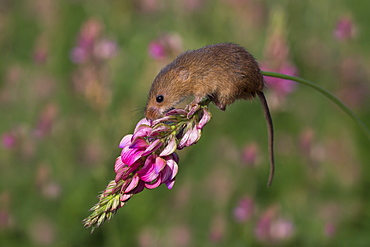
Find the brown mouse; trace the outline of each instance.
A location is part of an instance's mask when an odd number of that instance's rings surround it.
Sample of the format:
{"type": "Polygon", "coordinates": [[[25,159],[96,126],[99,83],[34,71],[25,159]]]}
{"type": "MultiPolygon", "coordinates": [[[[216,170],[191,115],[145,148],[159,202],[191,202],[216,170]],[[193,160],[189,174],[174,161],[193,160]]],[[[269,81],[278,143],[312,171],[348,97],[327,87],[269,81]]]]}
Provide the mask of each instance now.
{"type": "Polygon", "coordinates": [[[258,64],[252,55],[242,47],[238,45],[230,43],[223,43],[219,44],[209,45],[199,49],[185,52],[181,54],[173,61],[161,70],[154,80],[151,87],[145,111],[145,115],[147,119],[157,119],[173,108],[178,103],[189,96],[194,96],[194,103],[199,103],[205,98],[209,99],[220,109],[224,111],[228,105],[239,99],[244,99],[246,100],[254,98],[257,94],[262,105],[268,128],[270,170],[270,174],[268,184],[270,186],[273,180],[275,167],[273,145],[274,141],[273,126],[272,120],[266,99],[262,91],[265,87],[265,83],[258,64]]]}

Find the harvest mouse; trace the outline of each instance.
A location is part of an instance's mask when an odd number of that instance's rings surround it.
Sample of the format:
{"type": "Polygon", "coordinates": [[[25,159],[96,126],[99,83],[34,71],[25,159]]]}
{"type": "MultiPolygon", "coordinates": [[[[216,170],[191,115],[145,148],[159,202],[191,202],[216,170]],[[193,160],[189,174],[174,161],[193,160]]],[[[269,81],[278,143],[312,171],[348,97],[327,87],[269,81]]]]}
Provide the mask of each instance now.
{"type": "Polygon", "coordinates": [[[228,105],[239,99],[253,99],[257,94],[262,105],[268,129],[270,172],[268,183],[270,187],[274,176],[274,155],[273,146],[274,140],[273,125],[267,102],[262,91],[265,87],[265,83],[258,64],[252,55],[242,47],[238,45],[230,43],[219,43],[221,44],[208,45],[196,50],[187,51],[181,54],[173,61],[161,70],[154,80],[151,87],[145,111],[145,115],[147,119],[157,119],[173,108],[178,103],[189,96],[194,96],[193,103],[199,103],[205,98],[209,99],[220,109],[224,111],[228,105]]]}

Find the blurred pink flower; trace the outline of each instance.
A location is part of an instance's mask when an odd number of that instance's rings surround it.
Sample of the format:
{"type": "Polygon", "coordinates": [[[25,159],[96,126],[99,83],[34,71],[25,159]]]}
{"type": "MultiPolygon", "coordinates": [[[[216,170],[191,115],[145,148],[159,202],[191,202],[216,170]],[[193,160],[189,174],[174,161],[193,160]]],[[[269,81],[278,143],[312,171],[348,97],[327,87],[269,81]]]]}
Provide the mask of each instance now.
{"type": "Polygon", "coordinates": [[[83,23],[77,40],[77,45],[72,49],[70,57],[72,62],[75,63],[82,63],[88,60],[91,55],[92,55],[94,48],[94,46],[99,37],[100,37],[101,33],[103,27],[101,22],[96,19],[92,18],[83,23]]]}
{"type": "Polygon", "coordinates": [[[33,60],[38,64],[45,64],[47,60],[48,56],[48,51],[43,47],[39,47],[34,50],[33,56],[33,60]]]}
{"type": "Polygon", "coordinates": [[[288,239],[292,237],[294,233],[294,223],[289,220],[283,218],[278,215],[278,211],[276,207],[272,207],[265,211],[256,225],[255,231],[256,237],[260,240],[264,242],[280,242],[288,239]]]}
{"type": "Polygon", "coordinates": [[[191,11],[195,11],[200,9],[204,6],[205,2],[205,0],[181,0],[180,3],[181,8],[185,10],[186,12],[191,11]]]}
{"type": "Polygon", "coordinates": [[[55,245],[56,237],[56,233],[55,224],[50,220],[46,218],[42,217],[37,217],[32,223],[29,227],[29,235],[34,245],[39,246],[51,246],[55,245]]]}
{"type": "Polygon", "coordinates": [[[165,47],[163,45],[156,41],[153,41],[149,43],[149,45],[148,50],[149,54],[152,58],[157,60],[165,58],[167,54],[166,55],[165,47]]]}
{"type": "Polygon", "coordinates": [[[118,50],[118,46],[116,42],[112,40],[102,37],[103,26],[101,22],[93,18],[86,21],[82,26],[79,34],[77,39],[76,46],[72,50],[70,56],[71,61],[78,64],[86,62],[90,60],[92,61],[96,60],[106,60],[116,56],[118,50]]]}
{"type": "Polygon", "coordinates": [[[96,43],[96,44],[94,48],[94,55],[98,58],[102,60],[106,60],[112,58],[116,56],[118,51],[118,46],[116,42],[112,40],[107,39],[103,39],[96,43]]]}
{"type": "Polygon", "coordinates": [[[15,147],[17,142],[17,138],[16,137],[13,133],[9,132],[5,132],[7,133],[3,133],[1,138],[2,144],[2,146],[6,149],[11,149],[15,147]]]}
{"type": "MultiPolygon", "coordinates": [[[[287,75],[295,76],[299,73],[296,67],[290,59],[290,48],[286,37],[285,14],[279,10],[277,10],[272,15],[270,36],[268,36],[264,50],[264,60],[261,64],[261,69],[267,71],[275,72],[287,75]]],[[[271,93],[269,97],[269,101],[272,108],[280,108],[286,97],[288,95],[294,91],[296,87],[296,83],[292,81],[273,77],[265,77],[267,88],[271,93]]]]}
{"type": "Polygon", "coordinates": [[[185,225],[181,225],[179,226],[173,226],[170,228],[169,229],[167,238],[168,244],[169,242],[168,246],[185,247],[192,246],[191,242],[192,238],[191,230],[189,226],[185,225]]]}
{"type": "Polygon", "coordinates": [[[288,239],[292,237],[294,232],[294,227],[293,223],[289,220],[281,218],[278,219],[272,222],[271,229],[271,236],[273,240],[278,241],[282,241],[288,239]]]}
{"type": "Polygon", "coordinates": [[[356,32],[352,19],[348,17],[340,17],[336,23],[336,26],[334,30],[334,34],[335,38],[341,41],[349,40],[350,39],[354,37],[356,32]]]}
{"type": "Polygon", "coordinates": [[[38,121],[37,126],[34,130],[33,134],[37,137],[41,138],[47,135],[51,132],[53,125],[58,114],[59,109],[56,104],[51,103],[46,105],[46,106],[41,113],[38,121]]]}
{"type": "Polygon", "coordinates": [[[137,0],[135,1],[134,1],[136,9],[141,12],[145,14],[157,13],[158,12],[164,8],[165,1],[151,0],[137,0]]]}
{"type": "Polygon", "coordinates": [[[7,228],[9,228],[12,224],[13,226],[13,219],[8,210],[4,209],[0,209],[0,230],[7,228]]]}
{"type": "Polygon", "coordinates": [[[176,56],[183,50],[182,43],[182,38],[176,33],[165,33],[156,39],[150,42],[148,46],[148,52],[151,57],[156,60],[162,60],[168,58],[172,59],[172,58],[176,56]]]}
{"type": "Polygon", "coordinates": [[[219,243],[225,238],[226,228],[226,223],[225,218],[220,215],[216,215],[212,220],[211,226],[210,229],[210,235],[209,237],[211,242],[214,243],[219,243]]]}
{"type": "Polygon", "coordinates": [[[158,238],[158,229],[153,227],[146,227],[144,226],[138,235],[138,246],[141,247],[153,247],[157,246],[158,238]]]}
{"type": "Polygon", "coordinates": [[[336,226],[331,222],[329,222],[325,224],[324,230],[324,234],[328,237],[333,237],[335,235],[336,231],[336,226]]]}
{"type": "Polygon", "coordinates": [[[234,219],[238,222],[244,222],[248,220],[253,215],[254,211],[254,206],[255,208],[254,202],[251,198],[247,197],[240,199],[236,208],[235,207],[233,213],[234,219]]]}
{"type": "Polygon", "coordinates": [[[186,110],[180,109],[175,109],[170,111],[162,118],[153,121],[149,121],[145,118],[139,121],[135,128],[134,133],[124,136],[118,146],[122,149],[121,154],[116,160],[114,168],[116,175],[115,179],[110,182],[103,193],[100,195],[99,202],[90,210],[94,211],[89,217],[84,220],[84,225],[88,227],[92,226],[92,231],[106,220],[109,220],[118,209],[124,206],[127,201],[135,194],[141,192],[144,188],[151,189],[156,188],[162,184],[166,185],[168,189],[172,189],[178,170],[178,166],[179,158],[175,151],[194,144],[198,141],[201,135],[201,130],[211,118],[211,114],[208,112],[207,105],[191,105],[186,110]]]}
{"type": "Polygon", "coordinates": [[[87,60],[89,54],[87,50],[82,47],[78,46],[77,46],[73,48],[71,52],[70,58],[73,63],[81,63],[87,60]]]}
{"type": "Polygon", "coordinates": [[[245,164],[248,165],[252,165],[252,166],[256,165],[259,154],[259,148],[257,144],[255,143],[251,143],[244,147],[242,155],[242,159],[245,164]]]}
{"type": "MultiPolygon", "coordinates": [[[[264,77],[267,84],[268,89],[269,89],[281,97],[284,97],[294,91],[296,87],[296,82],[288,80],[272,77],[264,77]]],[[[286,62],[282,64],[277,68],[273,68],[262,64],[261,67],[262,70],[274,72],[281,73],[286,75],[295,76],[297,75],[297,71],[296,67],[292,64],[288,62],[286,62]]]]}
{"type": "Polygon", "coordinates": [[[36,40],[33,52],[33,60],[38,64],[44,64],[47,62],[49,51],[47,39],[47,35],[45,33],[41,33],[36,40]]]}

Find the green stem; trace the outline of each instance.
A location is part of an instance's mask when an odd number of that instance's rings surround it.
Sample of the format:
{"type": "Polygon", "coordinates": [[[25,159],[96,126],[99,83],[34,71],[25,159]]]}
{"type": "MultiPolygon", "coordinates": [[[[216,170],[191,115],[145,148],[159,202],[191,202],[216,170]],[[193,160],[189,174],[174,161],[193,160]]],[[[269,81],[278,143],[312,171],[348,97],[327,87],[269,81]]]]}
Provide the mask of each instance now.
{"type": "Polygon", "coordinates": [[[347,114],[361,127],[367,136],[370,141],[370,131],[368,128],[354,112],[350,109],[341,101],[335,96],[328,91],[316,84],[307,80],[297,77],[273,72],[261,71],[261,73],[265,76],[273,77],[290,80],[295,81],[315,89],[331,100],[333,102],[347,114]]]}

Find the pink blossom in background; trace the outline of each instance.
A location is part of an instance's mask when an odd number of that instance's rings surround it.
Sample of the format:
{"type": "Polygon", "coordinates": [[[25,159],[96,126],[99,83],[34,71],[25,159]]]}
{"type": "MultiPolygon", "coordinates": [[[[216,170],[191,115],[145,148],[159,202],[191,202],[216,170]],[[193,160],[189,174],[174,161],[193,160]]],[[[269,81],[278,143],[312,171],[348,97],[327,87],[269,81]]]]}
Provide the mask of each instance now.
{"type": "Polygon", "coordinates": [[[71,49],[70,58],[72,62],[77,64],[84,63],[91,60],[92,61],[95,59],[102,60],[106,60],[116,56],[118,50],[118,46],[116,42],[103,36],[103,24],[97,19],[92,18],[84,22],[82,26],[76,42],[76,46],[71,49]]]}
{"type": "Polygon", "coordinates": [[[59,109],[57,105],[55,104],[49,103],[51,104],[47,104],[41,113],[36,127],[33,132],[34,136],[41,138],[49,134],[52,130],[53,125],[58,114],[59,109]]]}
{"type": "Polygon", "coordinates": [[[45,64],[47,61],[49,53],[49,49],[47,39],[47,35],[44,33],[43,33],[39,35],[39,36],[36,40],[35,45],[33,51],[33,59],[35,63],[40,64],[45,64]]]}
{"type": "Polygon", "coordinates": [[[201,9],[204,5],[205,0],[181,0],[180,3],[181,8],[188,12],[189,11],[195,11],[201,9]]]}
{"type": "Polygon", "coordinates": [[[33,57],[33,59],[36,63],[41,64],[45,64],[47,60],[48,56],[48,52],[45,48],[41,47],[34,50],[33,57]]]}
{"type": "Polygon", "coordinates": [[[156,59],[156,60],[165,58],[167,54],[166,55],[165,47],[163,45],[156,41],[153,41],[149,43],[148,51],[150,56],[154,59],[156,59]]]}
{"type": "Polygon", "coordinates": [[[235,221],[240,222],[244,222],[251,218],[252,214],[253,216],[255,206],[254,202],[251,198],[247,197],[246,197],[239,200],[237,207],[234,208],[233,214],[235,221]]]}
{"type": "Polygon", "coordinates": [[[185,247],[192,246],[191,242],[192,238],[192,235],[190,227],[186,225],[180,225],[178,226],[172,226],[169,230],[166,237],[167,238],[168,246],[185,247]]]}
{"type": "Polygon", "coordinates": [[[176,33],[165,33],[161,35],[156,39],[150,42],[148,46],[148,52],[151,57],[156,60],[171,59],[172,59],[178,55],[179,53],[183,51],[182,39],[180,35],[176,33]]]}
{"type": "Polygon", "coordinates": [[[3,133],[1,137],[1,140],[3,148],[8,149],[12,149],[16,146],[17,140],[16,136],[13,133],[9,132],[5,132],[7,133],[3,133]]]}
{"type": "Polygon", "coordinates": [[[83,23],[83,24],[80,30],[80,32],[77,39],[76,46],[72,49],[70,57],[72,62],[77,63],[82,63],[88,60],[92,53],[94,49],[95,42],[97,41],[101,34],[103,28],[102,24],[99,20],[92,18],[83,23]]]}
{"type": "Polygon", "coordinates": [[[82,47],[77,46],[72,49],[70,56],[71,61],[74,63],[81,63],[85,62],[88,58],[88,54],[89,54],[87,50],[82,47]]]}
{"type": "Polygon", "coordinates": [[[209,237],[211,242],[214,243],[220,243],[225,237],[227,227],[226,226],[226,222],[225,218],[220,215],[216,215],[212,220],[210,230],[209,237]]]}
{"type": "Polygon", "coordinates": [[[266,210],[262,215],[256,225],[255,230],[255,234],[257,238],[263,242],[268,242],[272,243],[281,242],[289,239],[293,236],[295,228],[293,222],[280,216],[277,208],[273,206],[266,210]]]}
{"type": "Polygon", "coordinates": [[[348,17],[342,17],[337,20],[336,25],[334,31],[334,35],[337,40],[343,41],[348,40],[354,37],[356,33],[356,29],[355,27],[352,19],[348,17]]]}
{"type": "Polygon", "coordinates": [[[96,43],[96,44],[94,48],[94,55],[98,58],[102,60],[105,60],[110,59],[116,56],[118,52],[118,46],[116,42],[112,40],[107,39],[103,39],[96,43]]]}
{"type": "Polygon", "coordinates": [[[255,143],[251,143],[244,147],[243,151],[242,152],[242,160],[246,165],[250,165],[252,166],[256,165],[257,161],[259,157],[259,148],[257,144],[255,143]]]}
{"type": "Polygon", "coordinates": [[[138,236],[138,246],[141,247],[156,247],[158,242],[159,231],[157,228],[151,227],[143,227],[138,236]]]}
{"type": "Polygon", "coordinates": [[[278,219],[272,222],[271,229],[271,238],[275,241],[283,241],[288,239],[292,237],[294,232],[294,227],[293,223],[289,220],[281,218],[278,218],[278,219]]]}
{"type": "Polygon", "coordinates": [[[329,222],[325,224],[324,229],[324,234],[328,237],[333,237],[335,235],[336,231],[336,226],[333,224],[335,223],[329,222]]]}
{"type": "MultiPolygon", "coordinates": [[[[267,85],[268,90],[270,90],[282,97],[284,97],[294,91],[296,87],[296,82],[288,80],[272,77],[264,77],[267,85]]],[[[277,68],[275,68],[269,67],[263,64],[261,66],[261,70],[280,73],[283,74],[293,76],[297,76],[297,68],[292,64],[288,62],[285,62],[277,68]]]]}
{"type": "Polygon", "coordinates": [[[136,9],[140,12],[144,14],[149,14],[156,13],[160,11],[164,8],[164,1],[152,0],[135,0],[134,2],[136,9]]]}
{"type": "Polygon", "coordinates": [[[14,220],[12,216],[11,215],[8,210],[4,209],[0,209],[0,230],[2,230],[10,227],[14,224],[14,220]]]}
{"type": "MultiPolygon", "coordinates": [[[[264,50],[264,59],[261,65],[261,70],[279,73],[292,76],[297,76],[298,70],[290,58],[290,48],[288,42],[285,21],[286,18],[284,13],[277,9],[272,15],[271,26],[271,30],[269,35],[267,38],[264,50]]],[[[270,102],[271,108],[281,108],[282,104],[287,96],[294,91],[296,87],[296,83],[292,81],[273,77],[264,77],[266,82],[267,92],[270,92],[268,96],[268,101],[270,102]]]]}
{"type": "Polygon", "coordinates": [[[56,231],[55,226],[51,220],[44,217],[33,217],[35,218],[30,226],[29,225],[28,233],[32,242],[37,246],[51,246],[55,245],[56,237],[56,231]]]}

